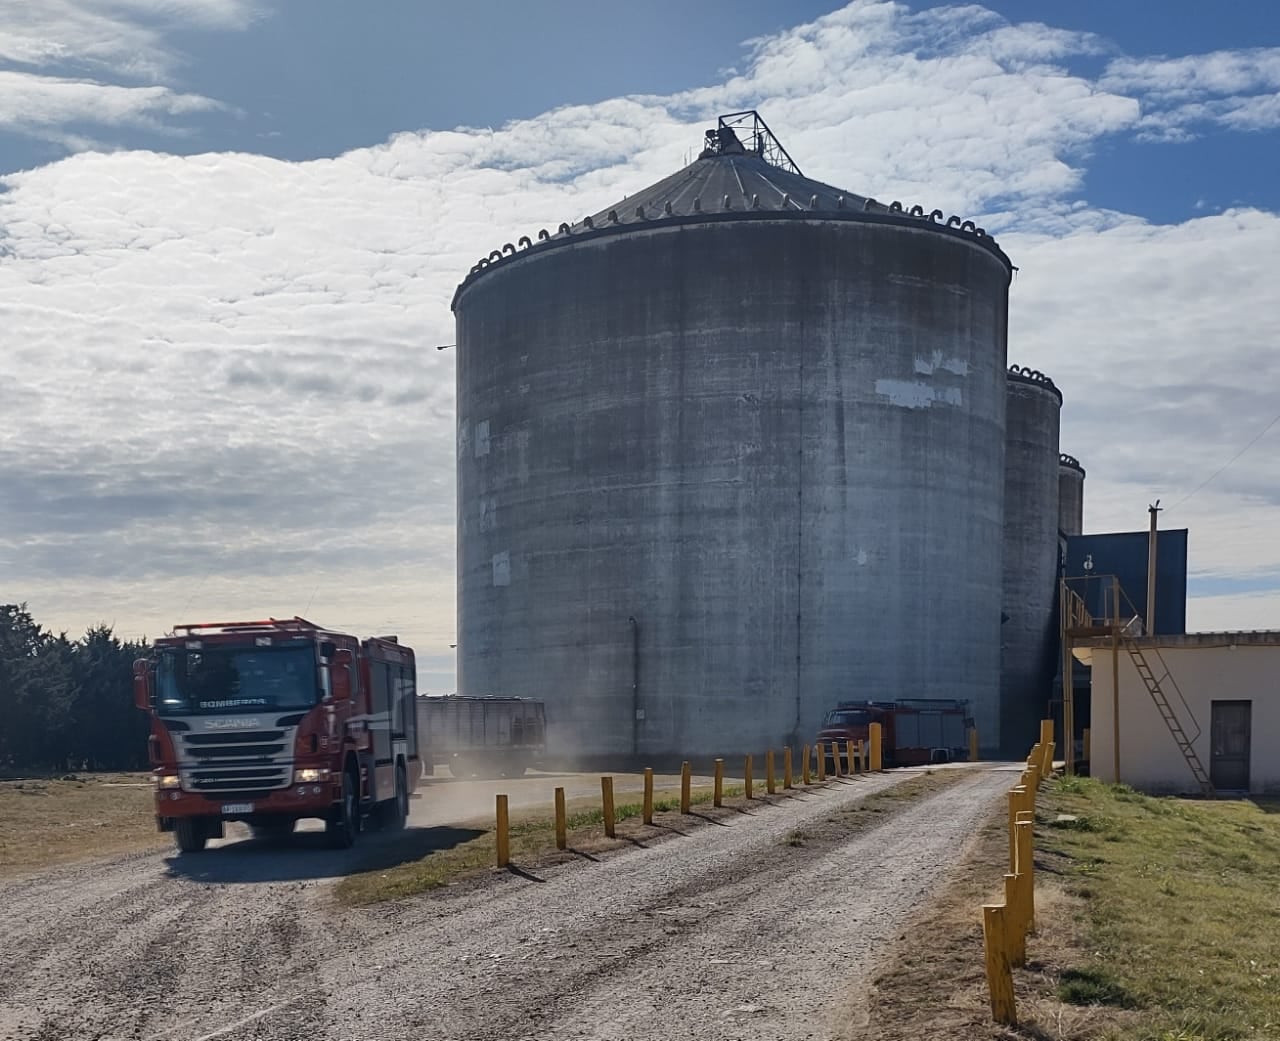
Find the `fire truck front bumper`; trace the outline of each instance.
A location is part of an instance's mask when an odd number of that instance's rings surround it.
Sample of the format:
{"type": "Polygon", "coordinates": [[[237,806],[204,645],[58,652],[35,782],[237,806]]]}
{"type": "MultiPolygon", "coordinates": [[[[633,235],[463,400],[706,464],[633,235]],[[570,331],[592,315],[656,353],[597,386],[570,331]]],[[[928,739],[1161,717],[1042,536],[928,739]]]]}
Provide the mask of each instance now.
{"type": "Polygon", "coordinates": [[[325,817],[341,799],[341,783],[299,783],[286,788],[263,793],[229,793],[209,794],[188,792],[179,788],[156,790],[156,814],[159,831],[171,831],[174,819],[189,817],[214,817],[224,820],[245,820],[262,817],[325,817]]]}

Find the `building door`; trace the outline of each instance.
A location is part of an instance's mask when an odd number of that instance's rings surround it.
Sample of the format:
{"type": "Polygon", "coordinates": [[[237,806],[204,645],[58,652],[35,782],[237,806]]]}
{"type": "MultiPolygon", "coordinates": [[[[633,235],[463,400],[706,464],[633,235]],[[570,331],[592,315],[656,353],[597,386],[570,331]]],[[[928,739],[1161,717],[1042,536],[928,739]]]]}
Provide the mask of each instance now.
{"type": "Polygon", "coordinates": [[[1227,791],[1245,791],[1249,790],[1251,731],[1251,702],[1242,700],[1216,701],[1211,702],[1211,754],[1210,777],[1215,789],[1227,791]]]}

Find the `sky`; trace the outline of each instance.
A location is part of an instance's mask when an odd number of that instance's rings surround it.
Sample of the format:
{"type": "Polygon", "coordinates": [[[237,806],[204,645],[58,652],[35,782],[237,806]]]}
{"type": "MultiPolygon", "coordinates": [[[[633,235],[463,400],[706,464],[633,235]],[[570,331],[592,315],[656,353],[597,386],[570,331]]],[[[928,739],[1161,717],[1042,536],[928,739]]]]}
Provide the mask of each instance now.
{"type": "Polygon", "coordinates": [[[757,107],[807,175],[861,194],[969,215],[995,235],[1018,268],[1010,298],[1009,362],[1045,370],[1064,392],[1062,447],[1086,466],[1086,531],[1143,529],[1148,503],[1162,499],[1162,525],[1190,528],[1188,625],[1195,629],[1280,628],[1280,203],[1280,6],[1169,0],[1159,10],[1101,0],[994,0],[981,4],[743,0],[430,4],[320,0],[0,0],[0,602],[25,601],[41,624],[73,635],[104,621],[123,636],[159,636],[177,622],[298,614],[361,634],[395,632],[417,649],[422,689],[452,690],[454,627],[453,370],[451,292],[477,258],[515,238],[595,211],[683,166],[718,113],[757,107]]]}

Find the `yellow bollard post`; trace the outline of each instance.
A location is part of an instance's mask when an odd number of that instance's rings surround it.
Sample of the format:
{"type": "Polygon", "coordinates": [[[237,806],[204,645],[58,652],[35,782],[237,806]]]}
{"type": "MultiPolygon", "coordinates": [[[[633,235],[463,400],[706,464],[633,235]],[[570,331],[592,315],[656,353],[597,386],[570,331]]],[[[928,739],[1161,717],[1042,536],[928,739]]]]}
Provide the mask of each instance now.
{"type": "Polygon", "coordinates": [[[606,836],[612,838],[616,837],[613,780],[612,776],[603,776],[601,780],[603,816],[606,836]]]}
{"type": "Polygon", "coordinates": [[[816,746],[817,774],[817,779],[819,783],[825,782],[826,778],[825,757],[825,743],[819,741],[816,746]]]}
{"type": "Polygon", "coordinates": [[[849,774],[852,776],[858,773],[857,763],[855,757],[855,748],[853,739],[846,740],[846,756],[849,774]]]}
{"type": "Polygon", "coordinates": [[[721,807],[723,803],[723,788],[724,760],[718,757],[714,762],[714,776],[713,805],[716,807],[721,807]]]}
{"type": "Polygon", "coordinates": [[[753,782],[752,755],[748,754],[745,758],[744,767],[744,790],[745,798],[749,800],[753,799],[753,782]]]}
{"type": "Polygon", "coordinates": [[[883,768],[882,725],[877,722],[871,722],[869,726],[870,750],[870,760],[869,769],[873,772],[881,772],[883,768]]]}
{"type": "Polygon", "coordinates": [[[811,784],[811,753],[810,746],[806,744],[802,748],[802,784],[807,787],[811,784]]]}
{"type": "Polygon", "coordinates": [[[1045,756],[1044,774],[1047,776],[1052,773],[1052,765],[1055,755],[1054,721],[1050,718],[1041,721],[1040,740],[1045,756]]]}
{"type": "Polygon", "coordinates": [[[984,905],[983,910],[983,921],[985,964],[993,1020],[998,1023],[1010,1026],[1016,1025],[1016,1014],[1014,1000],[1012,974],[1006,943],[1007,931],[1005,920],[1006,908],[1001,905],[984,905]]]}
{"type": "Polygon", "coordinates": [[[840,779],[843,775],[841,763],[841,756],[840,743],[837,739],[830,742],[832,752],[834,776],[840,779]]]}
{"type": "Polygon", "coordinates": [[[1090,728],[1084,728],[1083,733],[1083,758],[1085,762],[1091,764],[1090,728]]]}
{"type": "Polygon", "coordinates": [[[1035,932],[1034,876],[1033,825],[1030,820],[1020,819],[1015,826],[1017,833],[1017,867],[1016,872],[1020,878],[1022,889],[1021,912],[1025,930],[1029,932],[1035,932]]]}
{"type": "Polygon", "coordinates": [[[867,743],[864,739],[859,739],[858,744],[859,770],[864,773],[869,771],[869,751],[867,743]]]}
{"type": "Polygon", "coordinates": [[[775,794],[776,790],[774,762],[774,753],[772,749],[766,751],[765,761],[766,787],[767,794],[775,794]]]}
{"type": "Polygon", "coordinates": [[[506,794],[498,794],[496,798],[496,852],[497,866],[500,868],[508,866],[510,861],[509,837],[508,798],[506,794]]]}
{"type": "Polygon", "coordinates": [[[969,761],[974,762],[979,761],[979,749],[978,732],[976,727],[971,727],[968,732],[969,750],[969,761]]]}
{"type": "Polygon", "coordinates": [[[652,768],[645,768],[644,775],[643,806],[643,824],[652,826],[654,809],[654,774],[652,768]]]}
{"type": "Polygon", "coordinates": [[[1016,828],[1017,814],[1022,807],[1026,792],[1017,787],[1008,791],[1008,836],[1009,872],[1017,872],[1016,828]]]}
{"type": "Polygon", "coordinates": [[[686,815],[691,812],[691,766],[687,760],[682,763],[681,775],[680,813],[686,815]]]}
{"type": "Polygon", "coordinates": [[[794,788],[793,779],[792,749],[789,744],[784,749],[783,761],[784,763],[784,790],[789,790],[794,788]]]}
{"type": "Polygon", "coordinates": [[[1017,874],[1004,874],[1005,905],[1006,945],[1011,966],[1016,967],[1024,967],[1026,959],[1026,936],[1024,924],[1021,918],[1018,887],[1019,883],[1017,874]]]}
{"type": "Polygon", "coordinates": [[[557,850],[565,850],[567,846],[567,821],[565,803],[565,789],[558,786],[555,790],[555,826],[556,846],[557,850]]]}

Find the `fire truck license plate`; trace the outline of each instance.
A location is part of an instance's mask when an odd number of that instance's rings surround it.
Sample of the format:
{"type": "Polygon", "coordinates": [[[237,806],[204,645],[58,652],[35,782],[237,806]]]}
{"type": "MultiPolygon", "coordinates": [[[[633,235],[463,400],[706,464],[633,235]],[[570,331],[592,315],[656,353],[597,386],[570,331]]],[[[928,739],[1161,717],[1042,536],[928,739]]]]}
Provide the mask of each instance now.
{"type": "Polygon", "coordinates": [[[230,803],[222,805],[221,811],[224,815],[252,813],[254,806],[252,803],[230,803]]]}

